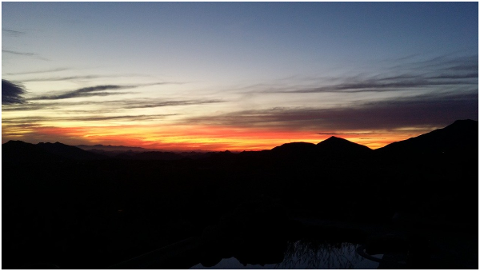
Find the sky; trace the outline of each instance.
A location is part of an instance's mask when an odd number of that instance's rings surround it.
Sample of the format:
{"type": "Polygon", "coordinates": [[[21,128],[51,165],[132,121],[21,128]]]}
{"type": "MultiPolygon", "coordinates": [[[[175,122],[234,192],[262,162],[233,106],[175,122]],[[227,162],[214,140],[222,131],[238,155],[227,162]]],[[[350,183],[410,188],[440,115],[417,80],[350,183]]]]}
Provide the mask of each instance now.
{"type": "Polygon", "coordinates": [[[269,149],[287,142],[320,142],[331,136],[341,137],[374,149],[446,126],[459,119],[478,119],[478,2],[233,2],[48,2],[2,2],[2,144],[12,139],[33,143],[58,141],[68,145],[94,144],[136,146],[150,149],[188,151],[236,151],[269,149]]]}

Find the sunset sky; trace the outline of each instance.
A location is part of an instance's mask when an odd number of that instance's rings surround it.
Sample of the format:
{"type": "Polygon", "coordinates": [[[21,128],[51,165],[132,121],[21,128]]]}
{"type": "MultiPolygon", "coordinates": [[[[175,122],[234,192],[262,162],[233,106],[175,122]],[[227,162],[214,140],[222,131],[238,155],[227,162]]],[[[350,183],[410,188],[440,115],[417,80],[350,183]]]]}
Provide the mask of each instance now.
{"type": "Polygon", "coordinates": [[[163,150],[230,150],[235,151],[270,149],[283,143],[300,141],[317,143],[331,136],[342,137],[373,149],[448,125],[459,119],[478,119],[478,2],[370,3],[311,2],[299,3],[277,2],[176,3],[156,2],[92,2],[76,3],[2,2],[2,144],[12,139],[33,143],[58,141],[69,145],[96,144],[134,146],[163,150]]]}

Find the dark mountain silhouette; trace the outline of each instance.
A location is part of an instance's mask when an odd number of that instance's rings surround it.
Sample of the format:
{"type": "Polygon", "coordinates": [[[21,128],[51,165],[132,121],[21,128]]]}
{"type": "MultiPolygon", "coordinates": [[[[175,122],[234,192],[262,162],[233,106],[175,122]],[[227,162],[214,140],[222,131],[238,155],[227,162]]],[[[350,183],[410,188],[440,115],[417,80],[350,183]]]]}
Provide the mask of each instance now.
{"type": "Polygon", "coordinates": [[[122,146],[118,146],[106,145],[96,144],[98,145],[77,145],[76,147],[80,148],[84,150],[89,151],[103,153],[110,152],[114,153],[129,152],[129,151],[134,152],[141,152],[152,151],[147,149],[139,147],[122,146]]]}
{"type": "Polygon", "coordinates": [[[117,158],[122,159],[137,160],[178,160],[183,158],[183,156],[179,154],[172,152],[150,151],[139,152],[129,151],[130,152],[125,152],[119,153],[114,157],[117,158]]]}
{"type": "MultiPolygon", "coordinates": [[[[275,147],[269,151],[267,155],[272,159],[276,161],[280,161],[284,166],[300,165],[301,164],[310,163],[317,159],[318,155],[315,144],[311,143],[301,142],[294,142],[288,143],[275,147]]],[[[259,156],[259,153],[255,153],[255,156],[259,156]]]]}
{"type": "Polygon", "coordinates": [[[58,160],[61,158],[38,146],[33,144],[20,141],[14,141],[12,140],[2,144],[2,157],[3,161],[8,162],[12,162],[35,161],[45,161],[58,160]]]}
{"type": "Polygon", "coordinates": [[[274,147],[271,151],[275,153],[296,154],[314,152],[315,150],[315,144],[311,143],[303,142],[290,142],[292,143],[287,143],[283,144],[280,146],[274,147]]]}
{"type": "Polygon", "coordinates": [[[89,160],[104,159],[105,156],[80,149],[80,148],[73,146],[66,145],[59,142],[51,143],[47,142],[47,143],[41,142],[36,145],[40,148],[52,154],[65,158],[77,160],[89,160]]]}
{"type": "MultiPolygon", "coordinates": [[[[284,240],[291,229],[293,238],[300,235],[307,240],[313,236],[345,235],[340,225],[359,231],[370,228],[367,238],[379,234],[372,225],[387,233],[404,235],[411,246],[422,249],[418,254],[424,259],[433,259],[430,268],[478,268],[478,125],[476,121],[464,120],[420,136],[392,144],[375,151],[344,139],[332,137],[317,144],[298,142],[289,143],[264,151],[192,153],[126,152],[127,157],[110,157],[100,159],[93,153],[59,143],[32,144],[19,141],[10,141],[2,145],[2,230],[2,269],[32,267],[44,262],[61,268],[92,269],[105,268],[191,237],[201,237],[203,243],[215,251],[205,259],[200,252],[191,253],[193,261],[206,261],[234,255],[245,262],[265,263],[265,258],[251,258],[269,250],[269,243],[279,249],[278,240],[284,240]],[[332,230],[315,226],[317,220],[332,230]],[[308,231],[303,225],[315,227],[308,231]],[[268,238],[263,242],[256,237],[268,238]]],[[[170,266],[159,264],[154,269],[187,267],[181,258],[170,266]]],[[[181,255],[177,250],[168,249],[170,254],[181,255]]],[[[283,255],[283,249],[274,254],[283,255]]]]}
{"type": "Polygon", "coordinates": [[[318,151],[323,154],[336,155],[346,156],[344,155],[352,156],[365,155],[372,152],[372,150],[365,146],[349,141],[345,139],[333,136],[321,142],[316,145],[318,151]]]}
{"type": "Polygon", "coordinates": [[[453,154],[468,153],[473,154],[478,153],[478,121],[468,119],[466,120],[457,120],[452,124],[444,128],[435,130],[425,134],[402,141],[392,143],[375,151],[384,154],[406,155],[407,154],[453,154]]]}
{"type": "Polygon", "coordinates": [[[372,153],[371,149],[365,146],[344,139],[333,136],[317,144],[302,142],[287,143],[276,147],[271,150],[271,154],[276,158],[294,159],[301,159],[302,161],[309,160],[319,160],[332,159],[336,160],[341,159],[355,159],[363,157],[372,153]]]}
{"type": "MultiPolygon", "coordinates": [[[[344,158],[349,157],[357,157],[370,154],[374,152],[378,154],[389,155],[428,154],[478,153],[478,121],[469,120],[458,120],[446,127],[412,138],[403,141],[395,142],[374,151],[367,147],[342,138],[333,136],[317,144],[302,142],[290,142],[266,151],[275,157],[298,157],[302,156],[309,157],[315,156],[344,158]]],[[[33,144],[20,141],[9,141],[3,145],[3,156],[11,160],[56,159],[63,158],[79,160],[89,160],[104,159],[108,156],[128,160],[177,160],[186,156],[179,153],[172,152],[150,151],[142,148],[118,146],[109,146],[100,145],[88,146],[82,145],[78,147],[66,145],[59,142],[53,143],[43,143],[33,144]]],[[[253,152],[250,156],[255,155],[261,152],[253,152]]],[[[207,158],[211,155],[201,155],[207,158]]]]}
{"type": "Polygon", "coordinates": [[[33,144],[20,141],[8,141],[2,145],[2,158],[9,162],[25,162],[34,161],[32,162],[58,161],[66,159],[75,160],[92,160],[105,159],[105,156],[86,151],[76,147],[63,144],[58,142],[54,143],[43,143],[33,144]]]}

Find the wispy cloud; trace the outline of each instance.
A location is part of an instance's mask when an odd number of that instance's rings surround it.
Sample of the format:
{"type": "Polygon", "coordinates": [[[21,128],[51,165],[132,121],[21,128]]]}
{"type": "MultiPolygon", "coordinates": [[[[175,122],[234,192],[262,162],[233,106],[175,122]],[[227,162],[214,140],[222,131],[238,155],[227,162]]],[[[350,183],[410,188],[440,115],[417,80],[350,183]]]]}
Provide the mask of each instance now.
{"type": "Polygon", "coordinates": [[[298,87],[292,86],[288,88],[282,87],[277,88],[273,87],[266,88],[261,92],[272,93],[351,93],[376,92],[397,92],[406,91],[414,89],[425,89],[466,85],[478,85],[478,69],[477,56],[456,57],[456,58],[444,56],[422,61],[402,64],[387,68],[383,73],[374,75],[360,75],[348,77],[334,78],[335,83],[326,85],[322,82],[320,86],[302,87],[298,87]]]}
{"type": "Polygon", "coordinates": [[[3,123],[11,125],[11,124],[15,125],[28,124],[33,125],[36,123],[47,121],[49,122],[54,121],[79,121],[83,122],[96,121],[130,121],[128,122],[151,120],[156,120],[175,115],[177,114],[153,114],[151,115],[120,115],[106,116],[108,115],[100,116],[97,115],[93,116],[89,115],[85,115],[66,117],[62,116],[54,117],[43,117],[39,116],[35,117],[30,116],[26,117],[19,117],[4,119],[2,121],[3,123]]]}
{"type": "Polygon", "coordinates": [[[19,52],[15,51],[2,49],[2,52],[5,53],[17,55],[30,56],[36,56],[36,54],[32,53],[23,52],[19,52]]]}
{"type": "Polygon", "coordinates": [[[16,84],[4,79],[2,79],[2,105],[18,104],[22,104],[25,103],[25,98],[24,100],[23,96],[26,92],[26,91],[22,85],[16,84]]]}
{"type": "Polygon", "coordinates": [[[120,93],[116,92],[103,92],[106,90],[117,90],[127,88],[126,86],[112,85],[101,85],[97,86],[82,88],[72,91],[56,95],[45,96],[35,97],[30,100],[55,100],[73,98],[79,97],[102,96],[115,95],[120,93]]]}
{"type": "Polygon", "coordinates": [[[56,100],[74,98],[80,97],[103,96],[117,95],[121,94],[125,94],[125,92],[104,92],[110,90],[114,90],[129,89],[147,86],[170,84],[166,82],[161,82],[159,83],[155,83],[132,85],[101,85],[83,88],[77,89],[72,91],[68,91],[60,94],[52,95],[45,95],[31,98],[31,100],[56,100]]]}
{"type": "MultiPolygon", "coordinates": [[[[78,80],[92,79],[105,78],[125,77],[131,75],[77,75],[73,76],[66,76],[48,77],[44,77],[25,79],[21,81],[23,82],[40,82],[57,81],[78,80]]],[[[139,75],[135,75],[133,76],[137,76],[139,75]]],[[[164,84],[166,83],[161,83],[164,84]]]]}
{"type": "Polygon", "coordinates": [[[7,73],[7,75],[24,75],[37,74],[46,73],[57,72],[70,70],[67,68],[55,68],[57,69],[41,70],[33,71],[21,72],[11,73],[7,73]]]}
{"type": "Polygon", "coordinates": [[[171,100],[157,101],[153,100],[133,101],[126,101],[120,102],[124,104],[124,108],[132,109],[139,108],[152,108],[156,107],[175,106],[197,105],[204,104],[218,103],[225,102],[222,100],[214,100],[216,99],[210,100],[199,99],[195,100],[171,100]]]}
{"type": "Polygon", "coordinates": [[[17,37],[20,36],[25,35],[25,32],[21,31],[14,30],[10,29],[2,28],[3,33],[7,34],[8,35],[13,37],[17,37]]]}
{"type": "Polygon", "coordinates": [[[2,49],[2,53],[5,53],[14,55],[25,56],[32,57],[43,60],[47,61],[49,60],[45,58],[38,55],[38,54],[27,52],[21,52],[10,50],[2,49]]]}
{"type": "MultiPolygon", "coordinates": [[[[103,102],[97,102],[93,101],[85,102],[58,102],[54,99],[50,99],[50,102],[45,102],[39,103],[34,101],[32,102],[27,102],[20,104],[15,104],[1,110],[6,111],[31,111],[45,109],[64,109],[76,106],[102,106],[101,110],[96,108],[96,112],[100,114],[105,113],[110,113],[120,111],[124,111],[127,109],[152,108],[159,107],[182,106],[199,105],[204,104],[219,103],[226,102],[223,100],[211,100],[201,99],[179,100],[158,100],[154,99],[144,100],[117,100],[109,101],[107,105],[103,102]]],[[[90,112],[89,110],[81,111],[76,110],[68,112],[77,113],[90,112]]]]}
{"type": "Polygon", "coordinates": [[[105,121],[110,120],[131,121],[135,121],[154,120],[163,119],[163,118],[176,115],[177,114],[154,114],[150,115],[133,115],[111,116],[87,116],[83,117],[67,118],[63,119],[71,121],[73,120],[88,121],[105,121]]]}
{"type": "Polygon", "coordinates": [[[346,82],[334,85],[311,88],[289,90],[280,92],[287,93],[350,93],[373,92],[386,92],[410,90],[417,88],[426,88],[442,86],[462,85],[469,84],[469,85],[476,84],[478,80],[478,73],[461,74],[443,74],[432,76],[408,75],[399,76],[395,78],[390,77],[380,78],[374,78],[361,80],[357,80],[354,82],[346,82]]]}

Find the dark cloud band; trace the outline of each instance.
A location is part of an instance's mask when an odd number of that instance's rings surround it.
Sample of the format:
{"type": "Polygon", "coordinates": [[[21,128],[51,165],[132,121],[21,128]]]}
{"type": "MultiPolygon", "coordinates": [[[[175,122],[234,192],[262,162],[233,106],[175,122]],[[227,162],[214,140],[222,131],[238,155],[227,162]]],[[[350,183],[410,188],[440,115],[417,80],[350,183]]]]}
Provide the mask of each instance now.
{"type": "Polygon", "coordinates": [[[70,91],[55,95],[46,95],[32,98],[31,100],[56,100],[74,98],[80,97],[103,96],[108,96],[112,95],[125,94],[125,92],[104,92],[110,90],[116,90],[136,88],[140,87],[158,85],[169,84],[165,82],[159,82],[161,83],[156,83],[133,85],[101,85],[83,88],[78,89],[76,90],[70,91]]]}
{"type": "Polygon", "coordinates": [[[110,121],[108,120],[117,121],[127,121],[131,122],[135,121],[156,120],[175,115],[176,114],[154,114],[150,115],[128,115],[106,116],[88,116],[66,117],[23,117],[11,118],[3,120],[3,124],[16,125],[20,125],[24,124],[37,125],[34,123],[38,123],[44,121],[84,121],[82,122],[91,121],[110,121]]]}
{"type": "Polygon", "coordinates": [[[42,96],[31,99],[34,100],[55,100],[73,98],[79,97],[100,96],[104,96],[118,94],[114,92],[104,92],[102,91],[109,90],[116,90],[126,88],[125,86],[113,85],[98,85],[100,86],[88,87],[79,89],[61,94],[58,95],[42,96]]]}
{"type": "Polygon", "coordinates": [[[326,131],[392,129],[415,126],[430,125],[446,125],[454,120],[469,118],[476,119],[478,115],[478,98],[476,93],[460,95],[447,95],[441,96],[425,95],[414,97],[361,104],[353,107],[344,107],[323,109],[309,108],[276,108],[264,110],[257,110],[241,111],[217,115],[189,118],[184,120],[185,124],[199,124],[225,126],[266,128],[288,130],[311,130],[326,131]]]}
{"type": "Polygon", "coordinates": [[[26,92],[23,86],[16,84],[4,79],[2,79],[2,105],[21,104],[25,103],[25,99],[23,98],[23,94],[27,93],[26,92]]]}

